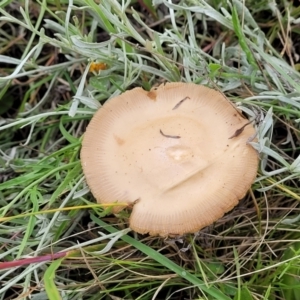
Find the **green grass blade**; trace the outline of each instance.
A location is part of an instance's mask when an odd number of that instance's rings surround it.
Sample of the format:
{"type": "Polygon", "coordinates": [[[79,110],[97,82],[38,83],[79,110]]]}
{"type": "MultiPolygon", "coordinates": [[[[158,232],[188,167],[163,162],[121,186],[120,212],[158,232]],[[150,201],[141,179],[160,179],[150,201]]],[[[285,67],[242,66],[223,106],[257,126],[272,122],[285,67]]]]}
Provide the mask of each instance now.
{"type": "Polygon", "coordinates": [[[246,41],[246,39],[242,29],[236,8],[233,5],[232,12],[232,21],[234,29],[239,41],[239,43],[242,49],[246,55],[248,61],[250,65],[251,65],[256,69],[257,69],[257,65],[252,53],[246,41]]]}
{"type": "Polygon", "coordinates": [[[43,277],[45,286],[45,290],[49,298],[49,300],[60,300],[62,299],[56,286],[54,281],[55,277],[55,273],[58,268],[63,260],[63,258],[57,260],[52,262],[51,264],[47,269],[43,277]]]}

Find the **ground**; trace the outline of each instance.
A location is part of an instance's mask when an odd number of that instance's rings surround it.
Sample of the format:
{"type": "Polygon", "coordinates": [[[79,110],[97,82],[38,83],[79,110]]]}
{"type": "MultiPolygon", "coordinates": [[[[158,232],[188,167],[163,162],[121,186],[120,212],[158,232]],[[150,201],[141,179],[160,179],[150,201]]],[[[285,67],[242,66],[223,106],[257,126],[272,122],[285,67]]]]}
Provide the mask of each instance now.
{"type": "Polygon", "coordinates": [[[93,1],[88,0],[68,1],[15,1],[7,0],[0,3],[0,239],[0,299],[209,299],[300,299],[299,264],[300,251],[298,217],[300,159],[299,155],[300,87],[299,32],[300,9],[298,1],[181,0],[93,1]],[[260,161],[257,176],[249,191],[236,207],[219,220],[197,233],[174,238],[163,238],[136,234],[128,229],[129,209],[113,216],[111,209],[96,203],[86,184],[81,167],[79,156],[83,132],[94,113],[106,100],[134,87],[141,86],[147,90],[162,83],[176,81],[202,84],[221,91],[251,120],[256,118],[257,141],[251,143],[258,152],[260,161]]]}

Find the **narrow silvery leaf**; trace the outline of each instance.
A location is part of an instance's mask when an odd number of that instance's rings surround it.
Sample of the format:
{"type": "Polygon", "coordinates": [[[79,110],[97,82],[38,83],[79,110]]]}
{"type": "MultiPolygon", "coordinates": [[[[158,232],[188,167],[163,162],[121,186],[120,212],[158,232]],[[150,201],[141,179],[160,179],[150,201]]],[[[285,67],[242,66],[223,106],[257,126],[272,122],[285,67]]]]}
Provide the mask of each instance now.
{"type": "Polygon", "coordinates": [[[74,96],[69,112],[69,116],[74,117],[76,113],[78,107],[79,101],[77,98],[82,95],[84,88],[85,83],[86,81],[86,77],[88,73],[90,65],[90,63],[89,63],[85,70],[83,74],[79,85],[75,96],[74,96]]]}
{"type": "Polygon", "coordinates": [[[291,171],[294,172],[300,172],[300,154],[294,161],[291,165],[290,168],[291,171]]]}
{"type": "Polygon", "coordinates": [[[83,104],[92,109],[98,110],[101,106],[99,102],[92,98],[84,96],[74,96],[74,99],[78,100],[83,104]]]}

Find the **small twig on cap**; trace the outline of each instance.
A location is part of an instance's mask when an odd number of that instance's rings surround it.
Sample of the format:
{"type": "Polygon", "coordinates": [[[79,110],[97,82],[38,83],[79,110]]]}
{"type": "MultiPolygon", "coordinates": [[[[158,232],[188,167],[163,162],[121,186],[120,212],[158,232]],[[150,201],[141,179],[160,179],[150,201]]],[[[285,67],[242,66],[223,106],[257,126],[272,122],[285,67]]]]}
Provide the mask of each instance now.
{"type": "MultiPolygon", "coordinates": [[[[260,123],[261,121],[262,123],[263,117],[263,116],[261,112],[255,117],[255,119],[250,121],[244,125],[240,128],[236,130],[234,134],[230,137],[228,138],[231,139],[240,135],[243,131],[245,127],[253,122],[255,122],[256,125],[260,123]]],[[[251,138],[253,139],[249,141],[251,142],[256,137],[257,133],[252,137],[251,138]]]]}
{"type": "Polygon", "coordinates": [[[163,133],[161,129],[160,130],[161,135],[168,138],[172,138],[177,139],[182,138],[180,136],[176,136],[175,134],[175,136],[171,135],[167,135],[163,133]]]}
{"type": "Polygon", "coordinates": [[[173,108],[172,110],[174,110],[178,108],[185,100],[190,99],[191,98],[187,96],[188,97],[186,97],[178,102],[173,108]]]}
{"type": "Polygon", "coordinates": [[[234,134],[230,137],[228,138],[231,139],[240,135],[243,131],[245,127],[253,122],[255,120],[251,120],[253,121],[250,121],[244,125],[240,128],[236,130],[234,134]]]}

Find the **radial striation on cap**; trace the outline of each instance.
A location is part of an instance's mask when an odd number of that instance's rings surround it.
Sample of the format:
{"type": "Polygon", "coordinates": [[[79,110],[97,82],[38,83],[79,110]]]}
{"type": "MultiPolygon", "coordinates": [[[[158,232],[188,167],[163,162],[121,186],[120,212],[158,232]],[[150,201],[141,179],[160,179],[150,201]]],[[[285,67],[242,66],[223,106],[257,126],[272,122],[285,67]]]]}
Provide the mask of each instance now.
{"type": "MultiPolygon", "coordinates": [[[[148,92],[138,87],[106,102],[96,113],[89,124],[83,139],[81,154],[81,161],[86,180],[94,196],[99,203],[125,202],[133,206],[130,218],[130,227],[138,233],[165,236],[196,232],[202,228],[211,224],[233,208],[246,193],[256,176],[258,163],[258,154],[246,141],[256,134],[252,124],[245,126],[248,122],[239,112],[221,93],[206,87],[190,83],[168,83],[148,92]]],[[[115,212],[124,207],[116,207],[115,212]]]]}

